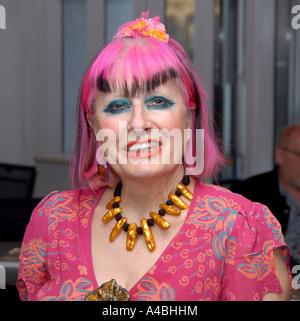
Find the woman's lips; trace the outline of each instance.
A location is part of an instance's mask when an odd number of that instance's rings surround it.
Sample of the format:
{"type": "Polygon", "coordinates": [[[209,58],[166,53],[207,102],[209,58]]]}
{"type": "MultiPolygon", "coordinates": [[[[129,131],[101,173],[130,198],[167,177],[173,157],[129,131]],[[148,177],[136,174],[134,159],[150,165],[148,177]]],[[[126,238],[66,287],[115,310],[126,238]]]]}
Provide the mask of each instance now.
{"type": "Polygon", "coordinates": [[[154,140],[148,139],[149,140],[139,141],[134,141],[127,144],[127,156],[131,158],[149,158],[154,156],[158,154],[162,151],[162,146],[160,142],[154,140]]]}

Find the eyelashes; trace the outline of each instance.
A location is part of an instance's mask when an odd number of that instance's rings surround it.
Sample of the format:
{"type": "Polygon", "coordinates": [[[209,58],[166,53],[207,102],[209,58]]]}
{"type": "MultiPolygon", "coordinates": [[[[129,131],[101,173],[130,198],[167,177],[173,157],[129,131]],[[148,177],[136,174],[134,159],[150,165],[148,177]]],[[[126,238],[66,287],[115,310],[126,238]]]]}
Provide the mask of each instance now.
{"type": "Polygon", "coordinates": [[[123,99],[114,99],[116,100],[112,100],[106,107],[104,111],[106,113],[115,114],[119,114],[125,112],[129,112],[131,107],[130,102],[129,100],[123,99]]]}
{"type": "Polygon", "coordinates": [[[153,109],[157,110],[162,109],[166,109],[172,107],[175,103],[169,99],[163,96],[160,96],[155,95],[148,97],[145,101],[145,103],[148,109],[153,110],[153,109]]]}
{"type": "MultiPolygon", "coordinates": [[[[147,97],[145,101],[146,108],[149,110],[162,110],[167,109],[173,107],[175,103],[171,100],[163,96],[159,95],[154,95],[147,97]]],[[[105,113],[115,114],[119,114],[129,112],[131,109],[131,103],[129,100],[125,99],[117,99],[113,100],[108,104],[104,110],[105,113]]]]}

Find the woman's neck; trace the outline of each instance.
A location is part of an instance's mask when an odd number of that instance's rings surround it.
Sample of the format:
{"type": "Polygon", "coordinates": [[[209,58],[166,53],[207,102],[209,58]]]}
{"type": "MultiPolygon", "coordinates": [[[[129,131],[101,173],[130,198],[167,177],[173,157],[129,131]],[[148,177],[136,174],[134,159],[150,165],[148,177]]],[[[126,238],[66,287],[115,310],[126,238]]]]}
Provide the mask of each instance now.
{"type": "Polygon", "coordinates": [[[158,177],[138,179],[124,178],[122,180],[121,202],[120,206],[123,210],[125,216],[129,218],[132,213],[132,217],[141,218],[149,215],[150,211],[159,211],[159,204],[164,203],[167,201],[169,193],[174,192],[178,184],[182,179],[184,175],[184,168],[178,168],[171,174],[165,175],[158,177]]]}

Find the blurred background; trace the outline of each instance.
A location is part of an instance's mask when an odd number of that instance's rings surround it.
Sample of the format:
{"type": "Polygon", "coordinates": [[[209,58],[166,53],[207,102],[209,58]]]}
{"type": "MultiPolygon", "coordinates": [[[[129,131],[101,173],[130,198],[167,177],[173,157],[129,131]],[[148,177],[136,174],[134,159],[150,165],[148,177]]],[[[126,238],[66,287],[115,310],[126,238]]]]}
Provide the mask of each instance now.
{"type": "MultiPolygon", "coordinates": [[[[150,10],[150,16],[159,15],[167,28],[167,32],[185,47],[210,97],[210,110],[216,131],[223,139],[223,149],[230,163],[220,175],[219,180],[224,184],[270,170],[274,167],[274,147],[277,134],[282,127],[300,121],[300,30],[293,29],[291,23],[294,16],[291,12],[293,6],[300,4],[298,0],[73,0],[0,0],[6,11],[6,29],[0,30],[0,219],[0,241],[4,242],[21,240],[32,209],[41,198],[52,191],[69,189],[68,168],[74,135],[76,102],[81,79],[87,67],[104,45],[111,40],[120,25],[140,16],[141,12],[150,10]]],[[[2,255],[6,251],[2,242],[2,255]]]]}

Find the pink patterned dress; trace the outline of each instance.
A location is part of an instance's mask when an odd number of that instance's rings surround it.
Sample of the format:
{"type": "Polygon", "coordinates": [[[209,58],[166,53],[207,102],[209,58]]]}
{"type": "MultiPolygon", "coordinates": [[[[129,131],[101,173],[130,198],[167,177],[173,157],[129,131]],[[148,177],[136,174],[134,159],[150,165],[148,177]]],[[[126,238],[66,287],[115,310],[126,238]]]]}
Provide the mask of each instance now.
{"type": "MultiPolygon", "coordinates": [[[[184,224],[155,263],[129,291],[131,301],[148,301],[247,300],[261,300],[264,294],[271,292],[281,292],[281,288],[273,263],[273,249],[281,247],[288,267],[289,265],[288,249],[283,237],[279,223],[265,206],[250,201],[221,187],[203,183],[197,179],[195,187],[194,196],[184,224]]],[[[69,191],[52,193],[43,199],[34,211],[24,237],[20,257],[20,264],[17,285],[21,300],[84,300],[85,295],[99,287],[96,280],[92,262],[91,249],[91,231],[93,214],[104,190],[96,194],[86,188],[69,191]]]]}

